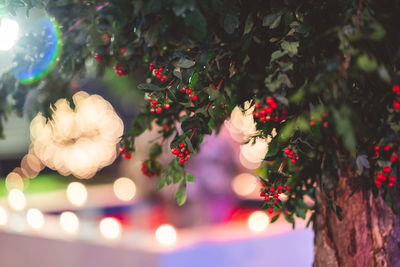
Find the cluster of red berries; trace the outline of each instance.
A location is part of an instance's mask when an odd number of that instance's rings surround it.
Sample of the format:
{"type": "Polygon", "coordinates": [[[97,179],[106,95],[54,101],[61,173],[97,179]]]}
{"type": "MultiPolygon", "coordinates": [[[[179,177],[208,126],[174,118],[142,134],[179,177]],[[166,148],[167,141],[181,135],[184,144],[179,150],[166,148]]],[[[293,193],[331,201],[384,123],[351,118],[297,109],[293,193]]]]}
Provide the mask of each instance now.
{"type": "Polygon", "coordinates": [[[179,157],[179,162],[183,164],[185,162],[190,159],[190,152],[185,146],[183,143],[181,143],[177,146],[180,148],[174,148],[171,150],[172,154],[173,154],[179,157]]]}
{"type": "Polygon", "coordinates": [[[123,148],[120,148],[120,153],[122,156],[122,158],[128,160],[132,158],[130,157],[132,157],[130,152],[128,151],[127,150],[125,147],[121,147],[123,148]]]}
{"type": "Polygon", "coordinates": [[[141,169],[142,173],[148,177],[149,178],[150,178],[155,175],[158,175],[159,173],[159,171],[155,169],[156,170],[153,170],[149,169],[149,163],[150,162],[146,161],[142,163],[142,165],[141,169]]]}
{"type": "Polygon", "coordinates": [[[96,52],[95,57],[98,63],[99,61],[99,63],[102,62],[103,58],[102,57],[98,52],[97,54],[96,52]]]}
{"type": "MultiPolygon", "coordinates": [[[[378,173],[376,177],[375,183],[377,187],[381,187],[383,182],[384,182],[388,181],[388,185],[389,187],[393,187],[396,180],[396,177],[392,174],[392,170],[391,166],[384,166],[382,172],[378,173]]],[[[391,152],[391,146],[387,144],[382,148],[377,145],[374,146],[374,148],[376,156],[380,156],[380,152],[384,153],[383,156],[385,157],[389,157],[390,162],[393,164],[397,162],[398,160],[400,163],[400,155],[396,155],[392,153],[391,152]]]]}
{"type": "MultiPolygon", "coordinates": [[[[398,98],[397,101],[396,100],[393,104],[393,108],[395,109],[399,109],[400,107],[400,98],[398,98]]],[[[400,86],[398,85],[394,85],[392,89],[394,93],[399,94],[400,94],[400,86]]]]}
{"type": "MultiPolygon", "coordinates": [[[[260,193],[260,197],[264,197],[265,202],[266,201],[270,201],[275,205],[280,201],[279,197],[286,189],[286,191],[290,191],[290,187],[289,186],[285,186],[285,188],[281,185],[277,185],[276,188],[272,186],[269,188],[263,188],[261,192],[260,193]]],[[[269,214],[273,212],[273,208],[269,206],[268,210],[269,214]]]]}
{"type": "Polygon", "coordinates": [[[123,76],[128,74],[127,70],[122,69],[120,64],[118,62],[116,65],[115,63],[114,69],[117,75],[119,76],[123,76]]]}
{"type": "Polygon", "coordinates": [[[160,114],[162,112],[163,108],[167,110],[170,108],[170,104],[168,103],[163,104],[165,105],[160,104],[157,99],[153,99],[150,97],[147,98],[147,99],[150,103],[150,108],[151,106],[150,112],[152,113],[156,112],[154,113],[160,114]]]}
{"type": "Polygon", "coordinates": [[[191,88],[187,88],[184,86],[182,86],[180,90],[181,93],[185,93],[189,95],[189,98],[193,99],[191,100],[193,101],[197,100],[198,96],[195,94],[193,94],[193,90],[191,88]]]}
{"type": "Polygon", "coordinates": [[[167,76],[162,74],[164,72],[164,68],[163,67],[155,68],[155,67],[153,62],[150,62],[149,66],[149,70],[154,71],[152,72],[154,76],[158,79],[160,79],[161,82],[163,82],[167,80],[167,76]]]}
{"type": "MultiPolygon", "coordinates": [[[[325,111],[322,115],[322,118],[320,118],[320,122],[324,123],[323,124],[323,127],[328,128],[329,126],[328,121],[327,123],[326,119],[328,115],[325,111]]],[[[316,123],[313,117],[311,117],[310,122],[310,126],[315,126],[316,123]]]]}
{"type": "Polygon", "coordinates": [[[286,154],[289,159],[291,159],[291,163],[294,163],[292,164],[296,163],[297,160],[299,160],[299,158],[296,152],[296,155],[295,152],[288,147],[284,149],[284,153],[286,154]]]}
{"type": "Polygon", "coordinates": [[[280,112],[278,112],[277,108],[277,104],[274,98],[272,97],[267,97],[265,101],[265,105],[261,105],[259,102],[255,103],[255,111],[253,112],[253,116],[258,119],[262,122],[271,121],[280,122],[286,120],[286,116],[288,112],[285,108],[280,112]]]}

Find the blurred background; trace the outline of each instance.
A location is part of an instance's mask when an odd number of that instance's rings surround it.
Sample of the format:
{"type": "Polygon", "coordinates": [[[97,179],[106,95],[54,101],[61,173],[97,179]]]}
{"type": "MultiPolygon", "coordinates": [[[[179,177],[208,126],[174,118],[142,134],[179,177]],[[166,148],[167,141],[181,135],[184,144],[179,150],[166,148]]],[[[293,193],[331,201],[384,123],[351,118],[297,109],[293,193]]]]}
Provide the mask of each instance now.
{"type": "MultiPolygon", "coordinates": [[[[152,144],[160,141],[157,125],[135,140],[136,149],[130,160],[123,160],[117,154],[117,144],[113,144],[115,149],[108,158],[104,160],[105,151],[97,150],[90,154],[71,154],[70,150],[57,147],[56,151],[40,154],[35,148],[37,140],[41,138],[42,146],[50,146],[50,139],[40,131],[43,125],[31,122],[38,110],[34,104],[41,100],[33,93],[29,93],[24,103],[24,113],[18,114],[11,112],[4,123],[4,138],[0,140],[0,266],[188,266],[307,266],[311,266],[313,255],[313,235],[302,220],[297,221],[295,230],[281,217],[271,225],[269,220],[277,214],[268,214],[261,210],[260,185],[256,173],[268,148],[267,144],[261,140],[253,144],[242,144],[247,135],[254,131],[252,117],[236,108],[219,133],[207,137],[200,150],[185,166],[188,172],[194,174],[196,181],[187,187],[188,198],[186,204],[179,208],[174,198],[176,187],[172,185],[157,191],[158,176],[149,178],[142,173],[141,167],[152,144]],[[90,179],[77,178],[82,171],[92,168],[94,163],[102,168],[90,179]],[[68,159],[66,163],[60,163],[57,155],[62,152],[68,159]],[[75,169],[77,155],[84,157],[79,163],[79,170],[75,169]]],[[[57,63],[57,54],[63,52],[56,23],[34,8],[29,17],[22,11],[15,17],[0,16],[0,73],[13,69],[13,74],[22,83],[38,81],[49,73],[57,63]],[[15,53],[24,53],[25,57],[38,63],[28,67],[22,62],[14,62],[15,53]],[[31,37],[38,40],[36,51],[24,51],[24,43],[31,37]]],[[[125,130],[129,129],[130,121],[144,105],[144,95],[135,89],[137,82],[144,82],[140,72],[119,78],[112,69],[107,69],[103,77],[99,78],[94,75],[96,62],[94,57],[85,79],[73,81],[70,86],[70,95],[83,91],[91,95],[99,95],[101,103],[110,103],[116,116],[122,120],[125,130]]],[[[164,165],[173,159],[168,140],[163,144],[164,152],[160,160],[164,165]]],[[[91,105],[91,112],[102,113],[101,106],[91,105]]],[[[63,135],[73,131],[64,122],[63,135]]],[[[87,120],[95,120],[93,115],[87,115],[87,120]]]]}

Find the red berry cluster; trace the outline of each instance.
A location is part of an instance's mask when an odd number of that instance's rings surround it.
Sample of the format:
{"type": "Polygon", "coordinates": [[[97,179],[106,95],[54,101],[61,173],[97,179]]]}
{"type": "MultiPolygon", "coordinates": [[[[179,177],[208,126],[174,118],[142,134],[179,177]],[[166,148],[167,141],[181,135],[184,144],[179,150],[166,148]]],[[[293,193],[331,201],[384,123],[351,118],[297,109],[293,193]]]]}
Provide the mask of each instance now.
{"type": "Polygon", "coordinates": [[[167,80],[167,76],[162,74],[164,72],[164,68],[163,67],[155,68],[154,63],[152,62],[150,62],[149,66],[149,70],[150,70],[154,71],[152,72],[154,76],[158,79],[160,79],[161,82],[163,82],[167,80]]]}
{"type": "Polygon", "coordinates": [[[289,159],[291,159],[291,163],[295,164],[298,159],[299,161],[299,158],[297,154],[297,153],[294,152],[294,150],[292,150],[288,147],[284,149],[284,153],[286,154],[289,159]]]}
{"type": "Polygon", "coordinates": [[[179,157],[179,162],[183,164],[185,162],[190,159],[190,152],[185,146],[183,143],[180,143],[178,147],[179,148],[174,148],[171,150],[172,154],[173,154],[179,157]]]}
{"type": "Polygon", "coordinates": [[[148,159],[146,162],[145,160],[142,164],[141,170],[143,174],[150,178],[155,175],[157,175],[159,174],[159,170],[155,169],[152,170],[151,167],[151,163],[148,159]]]}
{"type": "MultiPolygon", "coordinates": [[[[393,108],[395,109],[399,109],[400,107],[400,98],[398,98],[397,101],[396,100],[393,104],[393,108]]],[[[394,85],[392,89],[394,93],[399,94],[400,94],[400,86],[398,85],[394,85]]]]}
{"type": "Polygon", "coordinates": [[[118,62],[116,65],[115,63],[114,69],[118,76],[124,76],[128,74],[127,70],[122,69],[120,64],[118,62]]]}
{"type": "MultiPolygon", "coordinates": [[[[376,177],[375,183],[377,187],[381,187],[383,183],[384,182],[388,181],[388,185],[389,187],[393,187],[396,180],[396,177],[393,175],[391,166],[384,166],[382,172],[378,173],[376,177]]],[[[382,152],[382,156],[387,159],[388,157],[392,164],[395,164],[398,160],[400,163],[400,155],[397,156],[397,155],[391,152],[392,149],[390,145],[387,144],[381,148],[377,145],[374,146],[375,153],[378,157],[382,152]]]]}
{"type": "Polygon", "coordinates": [[[150,103],[150,108],[151,106],[150,112],[152,113],[156,112],[154,113],[160,114],[162,112],[163,108],[167,110],[170,108],[170,104],[169,103],[165,103],[163,106],[161,103],[160,104],[156,98],[152,99],[153,98],[149,97],[147,99],[150,103]]]}
{"type": "MultiPolygon", "coordinates": [[[[260,193],[260,197],[264,197],[265,202],[266,201],[270,201],[275,205],[280,201],[279,197],[286,189],[286,191],[290,191],[290,187],[289,186],[285,186],[285,188],[281,185],[277,185],[276,188],[272,186],[269,188],[267,187],[263,189],[262,190],[260,193]]],[[[273,208],[269,206],[268,210],[269,214],[273,212],[273,208]]]]}
{"type": "Polygon", "coordinates": [[[103,58],[102,57],[98,52],[97,54],[96,52],[95,57],[98,63],[99,61],[99,63],[102,62],[103,58]]]}
{"type": "MultiPolygon", "coordinates": [[[[329,123],[326,120],[326,119],[328,115],[325,111],[322,115],[322,118],[320,118],[320,122],[322,122],[323,126],[323,127],[327,128],[329,127],[329,123]]],[[[315,126],[316,123],[313,117],[311,117],[310,122],[310,126],[315,126]]]]}
{"type": "Polygon", "coordinates": [[[187,88],[184,86],[182,86],[180,90],[181,93],[185,93],[189,95],[189,98],[193,99],[191,100],[193,101],[197,100],[198,96],[195,94],[194,94],[192,89],[191,88],[187,88]]]}
{"type": "Polygon", "coordinates": [[[122,158],[128,160],[132,158],[130,157],[132,157],[130,152],[124,147],[123,147],[121,148],[120,149],[120,153],[122,156],[122,158]]]}
{"type": "Polygon", "coordinates": [[[286,120],[286,116],[288,112],[285,108],[283,110],[279,112],[277,108],[277,104],[274,98],[272,97],[267,97],[265,101],[266,106],[259,103],[260,102],[255,103],[255,109],[253,113],[253,116],[258,119],[262,122],[271,121],[280,122],[286,120]]]}

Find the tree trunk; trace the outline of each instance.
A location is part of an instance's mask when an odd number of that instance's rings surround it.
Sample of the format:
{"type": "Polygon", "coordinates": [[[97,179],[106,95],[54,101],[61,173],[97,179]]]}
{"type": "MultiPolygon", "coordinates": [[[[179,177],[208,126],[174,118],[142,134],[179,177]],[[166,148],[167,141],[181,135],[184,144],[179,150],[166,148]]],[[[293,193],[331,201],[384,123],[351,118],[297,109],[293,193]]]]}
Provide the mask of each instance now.
{"type": "MultiPolygon", "coordinates": [[[[316,215],[313,226],[315,234],[315,248],[314,267],[349,266],[353,267],[376,266],[383,267],[387,266],[400,267],[400,217],[393,213],[390,207],[388,207],[381,196],[375,198],[370,190],[360,190],[351,195],[353,188],[357,188],[358,180],[362,179],[352,172],[349,167],[342,168],[336,191],[337,195],[336,204],[342,208],[343,220],[339,221],[334,211],[328,207],[326,198],[318,188],[316,194],[316,215]]],[[[400,196],[397,182],[393,189],[395,205],[400,208],[400,196]]]]}

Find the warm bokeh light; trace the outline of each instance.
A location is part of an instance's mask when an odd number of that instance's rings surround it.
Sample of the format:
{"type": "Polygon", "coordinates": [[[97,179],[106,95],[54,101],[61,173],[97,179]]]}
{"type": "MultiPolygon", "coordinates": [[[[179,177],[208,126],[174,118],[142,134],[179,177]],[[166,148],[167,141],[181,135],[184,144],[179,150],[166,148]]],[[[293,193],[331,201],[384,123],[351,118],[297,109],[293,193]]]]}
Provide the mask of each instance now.
{"type": "Polygon", "coordinates": [[[68,233],[72,234],[77,232],[79,228],[79,218],[72,212],[66,211],[68,212],[63,212],[60,216],[60,225],[63,230],[68,233]]]}
{"type": "Polygon", "coordinates": [[[81,183],[77,182],[73,182],[68,185],[66,193],[67,195],[68,200],[74,205],[77,206],[82,206],[86,203],[87,199],[87,190],[85,186],[81,183]]]}
{"type": "Polygon", "coordinates": [[[170,225],[166,224],[158,227],[155,233],[156,240],[161,244],[164,245],[171,245],[176,242],[177,236],[177,234],[175,228],[170,225]]]}
{"type": "Polygon", "coordinates": [[[31,138],[35,155],[48,167],[57,171],[64,176],[72,174],[79,178],[91,178],[97,171],[113,162],[117,156],[117,152],[116,148],[123,133],[123,123],[114,110],[110,103],[98,95],[90,95],[82,91],[75,94],[73,98],[75,109],[72,109],[69,102],[65,99],[61,99],[56,102],[52,108],[52,117],[49,121],[39,113],[32,121],[30,126],[31,138]]]}
{"type": "Polygon", "coordinates": [[[7,224],[8,218],[8,214],[6,210],[5,211],[4,207],[0,206],[0,226],[5,226],[7,224]]]}
{"type": "Polygon", "coordinates": [[[8,201],[10,205],[14,210],[19,211],[23,210],[25,208],[26,204],[26,200],[25,196],[21,190],[17,189],[12,189],[9,194],[8,197],[8,201]]]}
{"type": "Polygon", "coordinates": [[[125,177],[118,178],[120,179],[115,180],[113,187],[115,195],[121,200],[125,201],[129,201],[130,200],[135,196],[136,192],[136,186],[134,182],[130,179],[125,177]]]}
{"type": "Polygon", "coordinates": [[[29,209],[26,215],[27,222],[32,228],[36,229],[40,229],[43,227],[44,223],[44,217],[41,211],[37,209],[33,208],[32,208],[30,209],[29,209]]]}
{"type": "Polygon", "coordinates": [[[19,174],[15,172],[12,172],[8,174],[6,178],[5,183],[7,190],[10,191],[13,189],[18,189],[22,191],[24,189],[24,185],[23,180],[19,174]]]}
{"type": "Polygon", "coordinates": [[[108,239],[114,239],[118,238],[121,234],[121,225],[119,221],[114,218],[105,218],[101,220],[99,225],[100,231],[103,236],[108,239]]]}
{"type": "Polygon", "coordinates": [[[246,196],[250,194],[256,189],[257,185],[257,179],[254,175],[247,173],[242,173],[238,175],[232,180],[232,188],[235,193],[240,196],[246,196]]]}
{"type": "Polygon", "coordinates": [[[249,229],[254,232],[260,232],[265,230],[268,226],[270,221],[268,216],[265,212],[259,211],[255,211],[249,216],[248,223],[249,229]]]}
{"type": "Polygon", "coordinates": [[[252,107],[250,101],[246,101],[244,104],[244,109],[237,106],[233,110],[230,117],[230,130],[231,134],[233,133],[235,140],[238,140],[237,135],[239,131],[242,136],[242,141],[246,141],[252,136],[257,135],[256,124],[253,117],[254,105],[252,107]]]}
{"type": "Polygon", "coordinates": [[[13,47],[16,42],[18,38],[19,30],[19,26],[17,22],[13,20],[5,18],[3,18],[2,20],[1,18],[0,29],[0,50],[5,51],[9,50],[13,47]]]}
{"type": "Polygon", "coordinates": [[[262,138],[256,138],[255,143],[251,142],[241,145],[240,149],[240,153],[249,161],[253,163],[257,163],[262,162],[268,150],[268,144],[270,140],[262,138]]]}

